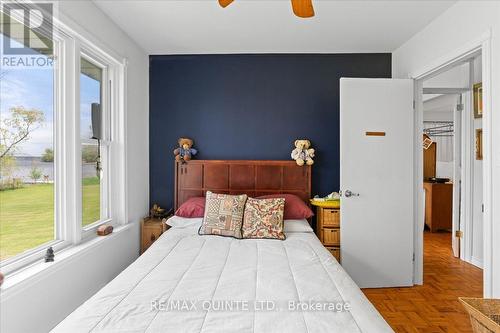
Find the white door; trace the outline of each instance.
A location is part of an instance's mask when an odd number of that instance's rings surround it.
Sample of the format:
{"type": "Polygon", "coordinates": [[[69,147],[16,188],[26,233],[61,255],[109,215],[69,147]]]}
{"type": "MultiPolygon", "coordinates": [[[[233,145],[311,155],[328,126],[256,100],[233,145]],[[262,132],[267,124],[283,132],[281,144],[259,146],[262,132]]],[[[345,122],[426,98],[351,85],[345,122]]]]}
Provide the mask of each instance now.
{"type": "Polygon", "coordinates": [[[363,288],[407,286],[413,285],[413,137],[413,81],[406,79],[379,79],[341,78],[340,83],[340,183],[342,192],[341,205],[341,261],[344,268],[358,285],[363,288]]]}

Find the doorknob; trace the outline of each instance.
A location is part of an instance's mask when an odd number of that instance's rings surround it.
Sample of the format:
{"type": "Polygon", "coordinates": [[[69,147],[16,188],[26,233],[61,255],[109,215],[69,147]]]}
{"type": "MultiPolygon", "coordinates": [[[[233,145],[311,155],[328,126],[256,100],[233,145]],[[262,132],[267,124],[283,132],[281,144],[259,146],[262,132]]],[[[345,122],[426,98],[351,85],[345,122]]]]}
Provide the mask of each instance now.
{"type": "Polygon", "coordinates": [[[352,191],[348,190],[347,189],[344,193],[344,196],[346,197],[357,196],[355,197],[359,196],[359,193],[353,193],[352,191]]]}

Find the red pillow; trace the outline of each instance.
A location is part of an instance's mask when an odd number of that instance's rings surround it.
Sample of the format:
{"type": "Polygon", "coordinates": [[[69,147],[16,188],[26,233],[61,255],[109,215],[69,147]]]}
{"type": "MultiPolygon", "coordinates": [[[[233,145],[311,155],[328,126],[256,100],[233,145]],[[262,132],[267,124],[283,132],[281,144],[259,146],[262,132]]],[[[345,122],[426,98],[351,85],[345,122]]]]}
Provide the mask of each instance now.
{"type": "Polygon", "coordinates": [[[187,218],[196,218],[204,216],[205,206],[205,197],[192,197],[187,200],[179,207],[175,213],[176,216],[187,218]]]}
{"type": "Polygon", "coordinates": [[[275,198],[285,198],[284,219],[307,219],[315,215],[314,214],[313,211],[306,205],[304,201],[297,196],[292,194],[273,194],[267,195],[257,197],[258,199],[275,198]]]}

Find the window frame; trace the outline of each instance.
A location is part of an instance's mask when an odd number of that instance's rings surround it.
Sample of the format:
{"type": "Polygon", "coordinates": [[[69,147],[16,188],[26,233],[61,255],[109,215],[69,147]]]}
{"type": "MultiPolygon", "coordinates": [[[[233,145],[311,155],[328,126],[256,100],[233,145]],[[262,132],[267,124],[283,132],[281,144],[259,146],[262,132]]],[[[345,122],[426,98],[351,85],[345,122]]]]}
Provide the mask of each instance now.
{"type": "Polygon", "coordinates": [[[54,240],[23,252],[0,262],[0,269],[5,275],[12,274],[42,260],[48,247],[52,246],[57,256],[57,252],[82,243],[96,237],[96,229],[105,222],[116,227],[128,224],[126,184],[127,175],[126,162],[126,72],[127,62],[125,58],[120,57],[87,34],[86,31],[63,16],[64,21],[69,23],[71,27],[58,18],[53,18],[53,34],[54,48],[54,56],[57,65],[54,71],[54,189],[54,240]],[[93,63],[105,66],[107,75],[103,75],[103,101],[107,110],[104,120],[107,136],[100,143],[106,147],[105,167],[107,175],[104,186],[106,197],[105,202],[108,218],[102,219],[86,226],[82,226],[82,208],[81,191],[82,187],[81,168],[80,103],[80,59],[81,55],[93,63]]]}
{"type": "MultiPolygon", "coordinates": [[[[79,68],[81,68],[81,58],[102,69],[101,92],[101,99],[102,131],[103,139],[100,140],[101,150],[101,155],[100,159],[102,170],[100,181],[100,219],[84,226],[82,224],[82,214],[80,217],[80,222],[82,229],[82,238],[88,238],[101,224],[114,224],[110,212],[110,180],[109,157],[112,144],[110,117],[112,111],[110,103],[110,87],[112,82],[108,75],[109,69],[108,65],[97,55],[93,52],[81,47],[80,51],[79,68]],[[105,211],[105,216],[102,215],[105,211]]],[[[84,144],[96,144],[90,139],[86,140],[81,138],[81,133],[79,133],[80,143],[80,150],[84,144]]],[[[82,185],[80,182],[80,193],[83,193],[82,185]]],[[[81,116],[81,111],[78,107],[79,115],[79,121],[81,116]]],[[[81,169],[80,167],[80,180],[81,178],[81,169]]],[[[81,70],[78,79],[80,80],[81,70]]]]}
{"type": "MultiPolygon", "coordinates": [[[[53,247],[54,251],[59,251],[72,244],[66,240],[61,231],[63,229],[58,216],[61,203],[58,199],[58,189],[60,181],[58,175],[62,174],[60,165],[56,160],[60,155],[60,144],[62,140],[57,124],[61,116],[61,106],[59,102],[61,95],[59,88],[61,85],[61,63],[63,47],[65,41],[66,35],[60,31],[54,33],[52,37],[55,63],[53,70],[53,125],[52,125],[54,161],[53,169],[54,175],[54,209],[53,213],[54,223],[54,239],[27,250],[20,253],[7,259],[0,261],[0,268],[5,275],[23,268],[38,260],[44,258],[47,247],[53,247]]],[[[19,20],[21,19],[12,15],[11,19],[19,20]]]]}

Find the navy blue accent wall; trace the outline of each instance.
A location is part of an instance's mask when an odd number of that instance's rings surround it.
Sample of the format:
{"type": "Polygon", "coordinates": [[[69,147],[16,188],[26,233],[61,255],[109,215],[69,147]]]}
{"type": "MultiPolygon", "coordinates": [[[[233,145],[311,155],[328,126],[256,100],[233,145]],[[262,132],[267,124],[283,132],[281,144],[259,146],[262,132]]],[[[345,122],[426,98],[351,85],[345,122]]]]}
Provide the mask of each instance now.
{"type": "Polygon", "coordinates": [[[174,185],[174,157],[172,153],[177,144],[177,139],[184,136],[192,138],[198,151],[197,159],[259,159],[288,160],[295,139],[304,138],[310,139],[316,154],[312,177],[313,193],[323,195],[339,190],[339,78],[344,77],[391,78],[391,54],[265,54],[259,55],[198,55],[150,56],[150,200],[168,208],[173,205],[174,185]]]}

